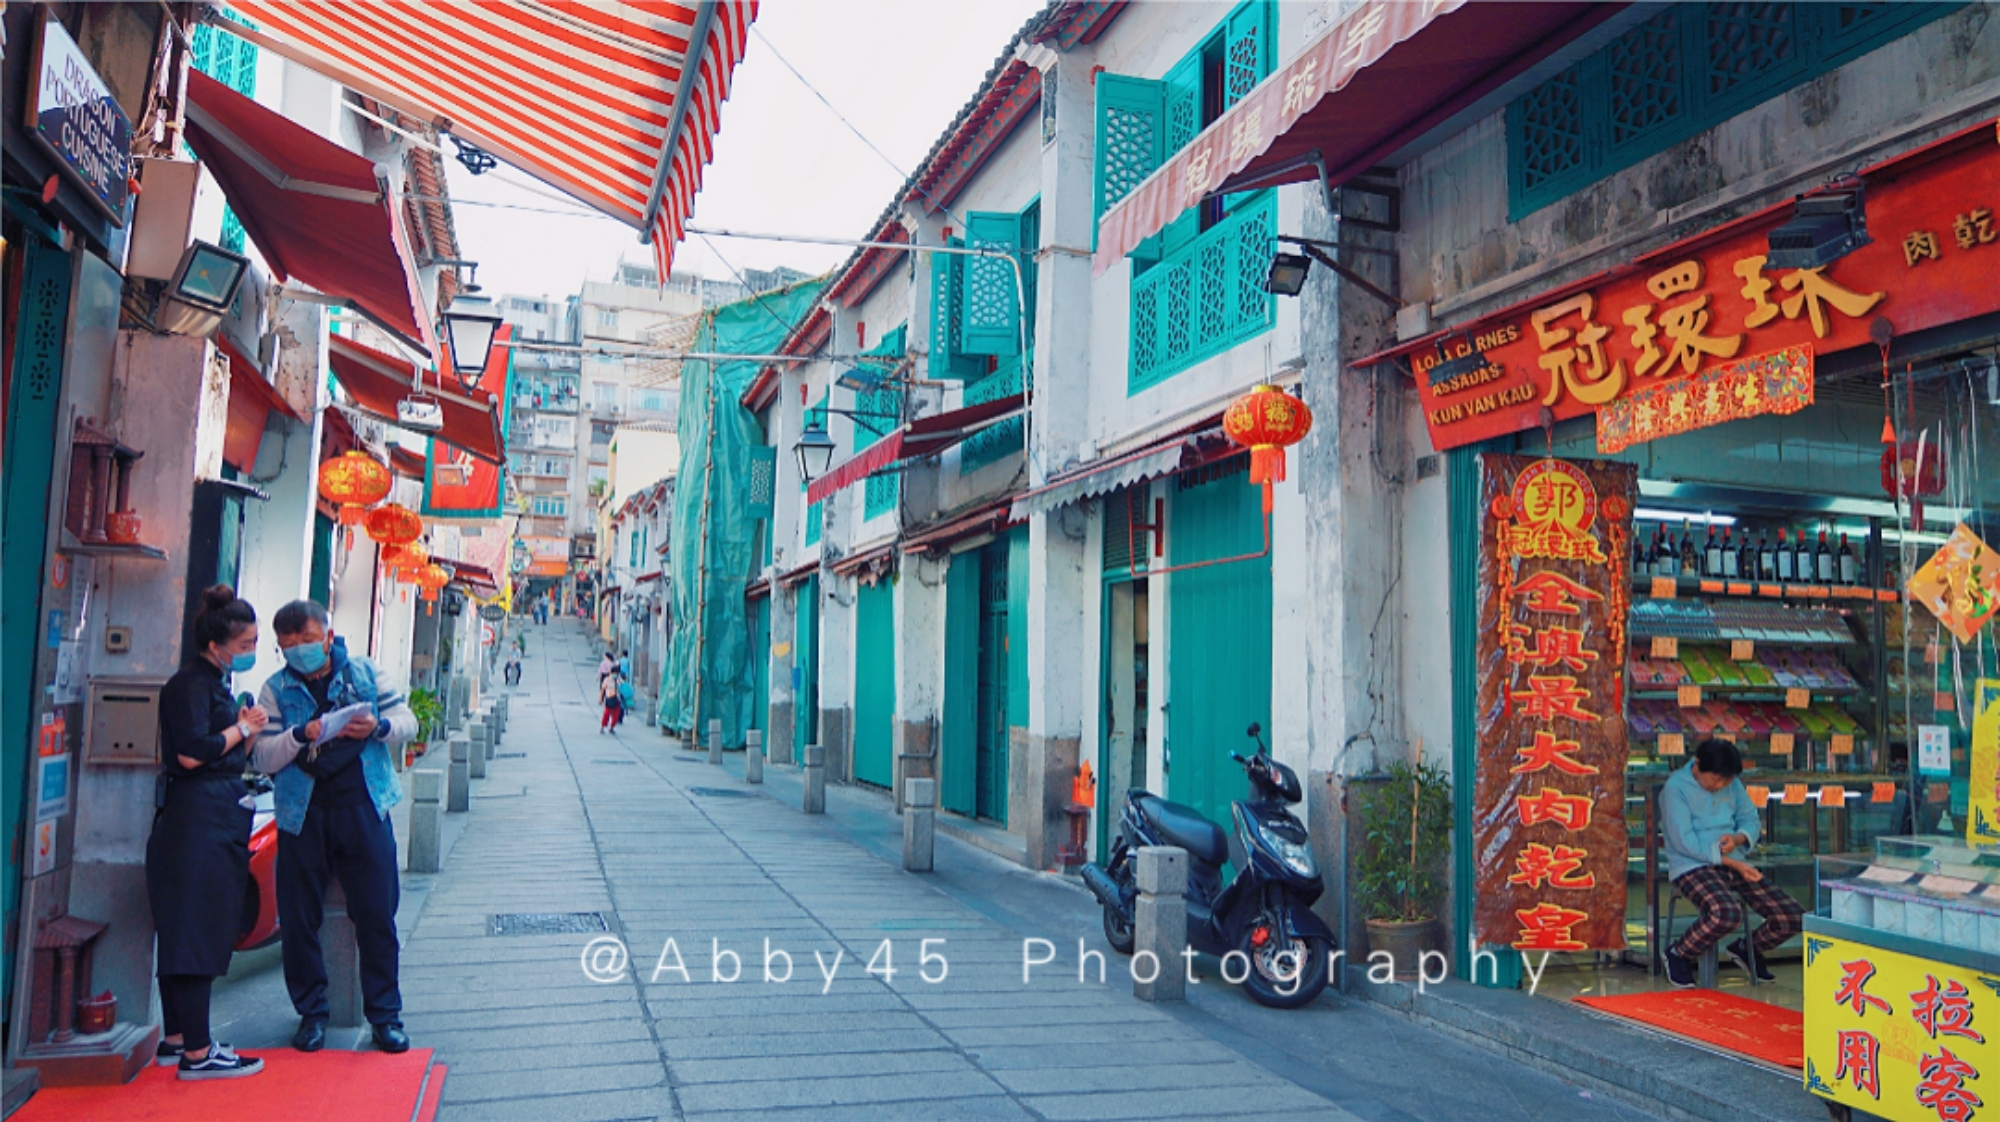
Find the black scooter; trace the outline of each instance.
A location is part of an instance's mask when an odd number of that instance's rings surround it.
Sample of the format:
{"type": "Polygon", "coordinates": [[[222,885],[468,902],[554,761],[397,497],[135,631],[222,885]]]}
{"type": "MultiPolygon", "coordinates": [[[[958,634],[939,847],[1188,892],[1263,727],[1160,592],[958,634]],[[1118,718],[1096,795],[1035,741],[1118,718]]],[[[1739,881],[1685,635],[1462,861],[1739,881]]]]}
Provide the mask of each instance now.
{"type": "Polygon", "coordinates": [[[1185,895],[1188,943],[1197,951],[1224,957],[1224,977],[1233,981],[1239,971],[1252,998],[1267,1007],[1294,1008],[1311,1003],[1327,985],[1334,934],[1309,906],[1324,892],[1304,827],[1287,807],[1303,800],[1296,773],[1271,758],[1256,723],[1247,732],[1259,745],[1252,757],[1229,753],[1246,770],[1254,798],[1232,803],[1233,818],[1246,861],[1228,886],[1221,884],[1221,868],[1230,858],[1224,832],[1193,809],[1135,788],[1128,791],[1117,838],[1106,866],[1085,865],[1081,877],[1103,905],[1105,935],[1117,952],[1130,955],[1134,950],[1135,849],[1151,845],[1179,846],[1189,854],[1189,884],[1185,895]],[[1238,951],[1249,962],[1240,968],[1227,959],[1238,951]]]}

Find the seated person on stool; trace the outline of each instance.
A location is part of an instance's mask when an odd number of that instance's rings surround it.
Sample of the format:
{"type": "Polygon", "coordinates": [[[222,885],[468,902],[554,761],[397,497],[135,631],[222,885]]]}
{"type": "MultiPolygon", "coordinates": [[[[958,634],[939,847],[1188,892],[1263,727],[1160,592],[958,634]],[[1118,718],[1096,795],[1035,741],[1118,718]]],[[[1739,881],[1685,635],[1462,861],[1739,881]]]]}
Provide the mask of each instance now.
{"type": "Polygon", "coordinates": [[[1666,948],[1665,961],[1669,982],[1682,989],[1696,985],[1696,962],[1728,933],[1744,925],[1743,904],[1765,918],[1746,943],[1740,936],[1724,949],[1737,964],[1763,982],[1774,980],[1761,957],[1802,930],[1803,909],[1794,899],[1743,858],[1760,838],[1759,816],[1740,780],[1742,761],[1735,744],[1714,737],[1697,744],[1690,764],[1670,774],[1659,797],[1669,875],[1674,888],[1700,909],[1700,917],[1677,942],[1666,948]]]}

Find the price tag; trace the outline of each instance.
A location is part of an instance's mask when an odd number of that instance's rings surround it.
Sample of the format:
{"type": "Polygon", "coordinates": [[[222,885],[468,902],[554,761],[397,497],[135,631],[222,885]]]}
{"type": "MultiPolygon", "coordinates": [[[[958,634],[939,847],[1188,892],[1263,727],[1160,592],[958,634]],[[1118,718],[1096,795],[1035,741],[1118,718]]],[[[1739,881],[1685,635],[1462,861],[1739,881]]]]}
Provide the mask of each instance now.
{"type": "Polygon", "coordinates": [[[1677,595],[1677,581],[1671,577],[1656,577],[1651,580],[1650,596],[1656,599],[1674,599],[1677,595]]]}
{"type": "Polygon", "coordinates": [[[1878,781],[1873,784],[1870,800],[1871,804],[1886,804],[1894,801],[1896,785],[1893,781],[1878,781]]]}
{"type": "Polygon", "coordinates": [[[1794,735],[1790,733],[1775,732],[1770,735],[1770,750],[1771,754],[1788,755],[1794,751],[1795,743],[1794,735]]]}
{"type": "Polygon", "coordinates": [[[1809,688],[1787,688],[1785,704],[1788,709],[1801,710],[1809,708],[1811,704],[1811,698],[1809,688]]]}
{"type": "Polygon", "coordinates": [[[1702,690],[1699,685],[1690,684],[1677,687],[1678,706],[1682,708],[1698,708],[1703,704],[1702,690]]]}
{"type": "Polygon", "coordinates": [[[1926,644],[1924,655],[1924,662],[1929,665],[1938,665],[1941,660],[1939,644],[1934,640],[1926,644]]]}
{"type": "Polygon", "coordinates": [[[1826,784],[1821,787],[1818,797],[1819,805],[1823,808],[1839,809],[1844,807],[1846,794],[1844,786],[1837,784],[1826,784]]]}
{"type": "Polygon", "coordinates": [[[1751,595],[1753,590],[1753,584],[1746,582],[1729,582],[1726,586],[1727,594],[1734,596],[1744,596],[1751,595]]]}
{"type": "Polygon", "coordinates": [[[1685,755],[1685,742],[1684,735],[1680,733],[1661,733],[1658,738],[1658,751],[1661,756],[1680,756],[1685,755]]]}
{"type": "Polygon", "coordinates": [[[1668,636],[1655,636],[1650,639],[1650,654],[1652,658],[1673,659],[1678,657],[1678,641],[1676,637],[1668,636]]]}
{"type": "Polygon", "coordinates": [[[1788,584],[1784,586],[1784,595],[1789,598],[1799,598],[1806,595],[1806,586],[1794,584],[1788,584]]]}
{"type": "Polygon", "coordinates": [[[1782,595],[1782,588],[1779,584],[1759,583],[1757,586],[1757,595],[1765,597],[1778,597],[1782,595]]]}
{"type": "Polygon", "coordinates": [[[1730,657],[1732,661],[1743,662],[1754,660],[1754,641],[1745,639],[1738,639],[1731,642],[1731,652],[1730,657]]]}
{"type": "Polygon", "coordinates": [[[1831,738],[1831,746],[1830,751],[1832,755],[1851,755],[1854,750],[1854,736],[1850,734],[1834,734],[1831,738]]]}
{"type": "Polygon", "coordinates": [[[1811,598],[1820,599],[1827,599],[1830,594],[1828,586],[1816,585],[1811,585],[1806,587],[1806,595],[1811,598]]]}
{"type": "Polygon", "coordinates": [[[1895,603],[1899,598],[1899,593],[1893,589],[1880,589],[1875,591],[1874,595],[1876,600],[1883,603],[1895,603]]]}
{"type": "Polygon", "coordinates": [[[1803,805],[1807,802],[1809,790],[1807,783],[1787,783],[1784,787],[1782,801],[1783,805],[1794,806],[1803,805]]]}
{"type": "Polygon", "coordinates": [[[1934,692],[1934,709],[1938,712],[1954,712],[1956,708],[1956,700],[1954,691],[1945,690],[1934,692]]]}
{"type": "Polygon", "coordinates": [[[1768,804],[1771,793],[1769,787],[1760,785],[1746,785],[1745,790],[1755,808],[1762,809],[1768,804]]]}
{"type": "Polygon", "coordinates": [[[1724,592],[1724,582],[1717,580],[1702,580],[1699,585],[1700,591],[1709,594],[1720,594],[1724,592]]]}

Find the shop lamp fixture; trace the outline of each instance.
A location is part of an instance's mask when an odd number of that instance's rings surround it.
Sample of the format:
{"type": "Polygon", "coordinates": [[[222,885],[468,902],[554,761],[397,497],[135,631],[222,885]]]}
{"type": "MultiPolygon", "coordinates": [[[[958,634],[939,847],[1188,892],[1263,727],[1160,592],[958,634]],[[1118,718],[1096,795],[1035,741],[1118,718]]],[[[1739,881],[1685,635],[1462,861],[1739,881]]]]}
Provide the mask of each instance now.
{"type": "Polygon", "coordinates": [[[162,295],[155,325],[161,330],[171,334],[200,337],[211,335],[233,305],[240,287],[249,270],[249,258],[197,239],[185,251],[162,295]]]}
{"type": "Polygon", "coordinates": [[[830,467],[836,446],[823,426],[811,426],[804,430],[794,448],[802,479],[806,484],[825,474],[830,467]]]}
{"type": "Polygon", "coordinates": [[[1273,256],[1264,286],[1269,293],[1286,296],[1297,296],[1302,289],[1310,270],[1312,260],[1304,255],[1278,252],[1273,256]]]}
{"type": "Polygon", "coordinates": [[[457,295],[442,316],[453,368],[462,380],[479,375],[483,371],[494,338],[503,321],[491,299],[474,292],[464,292],[457,295]]]}
{"type": "Polygon", "coordinates": [[[837,386],[859,393],[869,393],[881,388],[885,379],[877,372],[858,366],[846,368],[835,380],[837,386]]]}
{"type": "Polygon", "coordinates": [[[1652,521],[1667,522],[1682,521],[1699,525],[1733,526],[1738,520],[1735,516],[1723,514],[1676,511],[1642,507],[1634,509],[1632,516],[1635,521],[1652,521]]]}
{"type": "Polygon", "coordinates": [[[1399,297],[1381,288],[1341,262],[1328,251],[1338,252],[1340,246],[1337,242],[1283,235],[1277,235],[1272,241],[1298,246],[1299,254],[1275,252],[1265,280],[1265,290],[1278,295],[1297,296],[1302,289],[1313,262],[1317,262],[1362,291],[1393,308],[1399,307],[1403,304],[1399,297]]]}
{"type": "Polygon", "coordinates": [[[1796,198],[1792,218],[1769,233],[1766,269],[1809,269],[1823,267],[1872,241],[1866,230],[1865,187],[1858,179],[1848,179],[1821,193],[1796,198]]]}

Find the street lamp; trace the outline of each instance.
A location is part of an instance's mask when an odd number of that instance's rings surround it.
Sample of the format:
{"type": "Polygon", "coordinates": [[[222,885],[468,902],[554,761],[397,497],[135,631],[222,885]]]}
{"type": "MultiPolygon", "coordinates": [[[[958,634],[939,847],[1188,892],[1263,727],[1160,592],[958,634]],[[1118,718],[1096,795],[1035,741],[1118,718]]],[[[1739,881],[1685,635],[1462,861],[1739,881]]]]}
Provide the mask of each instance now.
{"type": "Polygon", "coordinates": [[[1301,254],[1274,253],[1265,284],[1266,291],[1277,295],[1297,296],[1303,288],[1311,266],[1311,259],[1301,254]]]}
{"type": "Polygon", "coordinates": [[[475,377],[483,372],[493,339],[503,321],[491,299],[476,293],[460,293],[443,315],[453,368],[463,382],[467,377],[475,377]]]}
{"type": "Polygon", "coordinates": [[[814,479],[825,474],[830,467],[836,448],[825,428],[817,425],[804,429],[794,448],[803,482],[809,483],[814,479]]]}

